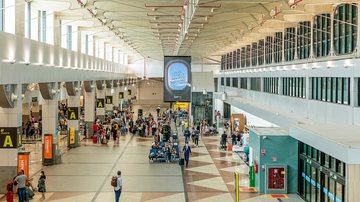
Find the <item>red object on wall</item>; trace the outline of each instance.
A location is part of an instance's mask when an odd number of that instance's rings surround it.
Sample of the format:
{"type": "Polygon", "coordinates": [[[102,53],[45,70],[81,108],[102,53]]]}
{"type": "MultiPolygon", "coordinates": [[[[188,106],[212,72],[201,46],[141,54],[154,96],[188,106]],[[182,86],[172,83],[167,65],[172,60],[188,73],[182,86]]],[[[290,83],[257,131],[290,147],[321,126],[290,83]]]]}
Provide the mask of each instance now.
{"type": "Polygon", "coordinates": [[[261,155],[264,156],[265,154],[265,149],[261,149],[261,155]]]}
{"type": "Polygon", "coordinates": [[[258,165],[255,161],[254,163],[254,173],[257,174],[258,172],[258,165]]]}
{"type": "Polygon", "coordinates": [[[271,189],[285,189],[285,183],[284,185],[285,176],[285,172],[284,168],[270,168],[268,172],[268,188],[271,189]]]}

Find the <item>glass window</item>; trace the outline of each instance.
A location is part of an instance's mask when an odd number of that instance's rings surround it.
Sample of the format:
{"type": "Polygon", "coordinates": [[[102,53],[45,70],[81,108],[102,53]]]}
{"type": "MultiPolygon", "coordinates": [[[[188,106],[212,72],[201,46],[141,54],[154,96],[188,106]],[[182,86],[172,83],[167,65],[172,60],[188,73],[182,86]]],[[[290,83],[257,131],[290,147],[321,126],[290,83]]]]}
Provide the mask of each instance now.
{"type": "Polygon", "coordinates": [[[327,86],[327,78],[325,77],[320,78],[322,79],[322,101],[326,101],[326,96],[327,88],[326,84],[327,86]]]}
{"type": "Polygon", "coordinates": [[[242,47],[241,52],[241,67],[245,67],[246,65],[246,48],[244,47],[242,47]]]}
{"type": "Polygon", "coordinates": [[[325,155],[324,162],[324,166],[328,168],[329,168],[330,164],[330,156],[326,154],[325,155]]]}
{"type": "Polygon", "coordinates": [[[343,78],[337,78],[337,103],[342,104],[343,100],[343,78]]]}
{"type": "Polygon", "coordinates": [[[258,54],[257,56],[258,47],[257,43],[252,43],[251,56],[252,62],[252,66],[257,66],[257,64],[258,54]]]}
{"type": "Polygon", "coordinates": [[[321,100],[322,90],[322,82],[321,78],[317,78],[317,100],[321,100]]]}
{"type": "Polygon", "coordinates": [[[330,202],[334,202],[335,200],[335,183],[334,179],[330,178],[329,179],[329,191],[328,195],[329,199],[330,202]]]}
{"type": "Polygon", "coordinates": [[[277,32],[275,33],[274,46],[274,62],[277,63],[281,62],[282,60],[283,38],[283,33],[281,32],[277,32]]]}
{"type": "Polygon", "coordinates": [[[231,82],[230,78],[226,78],[226,86],[230,87],[230,84],[231,82]]]}
{"type": "Polygon", "coordinates": [[[240,66],[241,54],[240,49],[237,49],[236,56],[237,59],[236,68],[240,68],[241,64],[240,66]]]}
{"type": "Polygon", "coordinates": [[[264,40],[260,40],[258,43],[258,64],[259,66],[264,64],[264,40]]]}
{"type": "Polygon", "coordinates": [[[350,95],[350,78],[343,78],[343,83],[344,81],[343,88],[343,104],[347,104],[348,106],[350,103],[350,99],[349,101],[350,95]]]}
{"type": "Polygon", "coordinates": [[[246,47],[246,67],[250,67],[251,65],[251,47],[252,46],[248,45],[246,47]]]}
{"type": "Polygon", "coordinates": [[[337,162],[337,167],[336,171],[339,175],[344,176],[345,176],[345,163],[342,162],[338,160],[336,160],[337,162]]]}
{"type": "Polygon", "coordinates": [[[305,59],[309,58],[310,54],[311,40],[311,29],[310,25],[311,25],[310,21],[303,21],[298,24],[297,35],[297,46],[298,58],[301,59],[305,59]]]}
{"type": "Polygon", "coordinates": [[[340,184],[341,183],[336,183],[336,200],[334,201],[338,202],[342,202],[345,201],[345,192],[344,185],[340,184]]]}
{"type": "Polygon", "coordinates": [[[327,89],[326,100],[327,102],[331,102],[331,98],[332,86],[332,78],[330,77],[328,78],[327,79],[327,89]]]}
{"type": "Polygon", "coordinates": [[[232,87],[238,88],[238,78],[234,77],[236,78],[232,78],[232,87]]]}
{"type": "Polygon", "coordinates": [[[293,27],[289,28],[287,28],[285,29],[284,44],[284,51],[285,61],[290,61],[294,60],[295,50],[295,28],[293,27]]]}
{"type": "Polygon", "coordinates": [[[273,61],[273,37],[269,36],[266,37],[265,46],[265,63],[267,64],[271,64],[273,61]]]}
{"type": "Polygon", "coordinates": [[[333,24],[334,28],[334,42],[333,40],[335,52],[340,55],[352,53],[355,50],[357,41],[357,23],[358,25],[357,18],[358,13],[357,10],[357,4],[340,4],[335,11],[333,24]]]}
{"type": "Polygon", "coordinates": [[[72,48],[72,27],[71,25],[67,25],[67,48],[71,50],[72,48]]]}
{"type": "Polygon", "coordinates": [[[331,26],[331,19],[330,14],[319,14],[321,15],[316,15],[314,19],[313,30],[313,49],[315,57],[321,57],[326,56],[328,55],[330,51],[331,33],[330,34],[331,26]]]}
{"type": "Polygon", "coordinates": [[[4,4],[3,0],[0,0],[0,31],[4,31],[4,4]]]}

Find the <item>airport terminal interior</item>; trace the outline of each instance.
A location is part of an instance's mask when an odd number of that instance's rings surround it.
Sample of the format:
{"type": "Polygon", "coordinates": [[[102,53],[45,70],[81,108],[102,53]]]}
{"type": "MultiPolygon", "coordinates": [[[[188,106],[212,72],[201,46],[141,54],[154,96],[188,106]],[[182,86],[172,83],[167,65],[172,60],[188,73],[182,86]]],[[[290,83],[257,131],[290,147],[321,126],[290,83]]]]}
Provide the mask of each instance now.
{"type": "Polygon", "coordinates": [[[133,202],[283,202],[360,202],[360,67],[359,0],[0,0],[0,201],[104,202],[112,201],[133,202]]]}

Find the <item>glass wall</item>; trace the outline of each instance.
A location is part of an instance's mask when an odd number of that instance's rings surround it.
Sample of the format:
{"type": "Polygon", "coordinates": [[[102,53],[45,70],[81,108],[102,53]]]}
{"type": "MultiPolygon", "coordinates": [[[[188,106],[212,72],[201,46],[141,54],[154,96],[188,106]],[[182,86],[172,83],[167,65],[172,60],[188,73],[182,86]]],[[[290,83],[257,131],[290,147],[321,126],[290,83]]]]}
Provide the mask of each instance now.
{"type": "Polygon", "coordinates": [[[285,77],[283,78],[282,79],[283,86],[282,91],[282,95],[296,97],[301,98],[305,98],[306,94],[306,81],[305,77],[285,77]]]}
{"type": "Polygon", "coordinates": [[[299,190],[300,196],[307,201],[312,202],[342,202],[346,201],[345,194],[345,180],[346,172],[345,174],[346,167],[345,163],[306,144],[299,142],[300,153],[299,156],[299,190]]]}
{"type": "Polygon", "coordinates": [[[241,53],[240,49],[237,49],[236,54],[237,61],[236,64],[236,68],[240,68],[241,66],[240,62],[241,58],[241,53]]]}
{"type": "Polygon", "coordinates": [[[240,78],[240,88],[243,89],[247,89],[247,78],[240,78]]]}
{"type": "Polygon", "coordinates": [[[264,92],[275,94],[278,94],[279,78],[275,77],[267,77],[269,78],[264,78],[263,86],[264,90],[264,92]]]}
{"type": "Polygon", "coordinates": [[[233,78],[232,79],[232,87],[237,88],[238,88],[238,83],[239,85],[238,79],[239,78],[235,77],[233,78]]]}
{"type": "Polygon", "coordinates": [[[221,86],[224,86],[224,77],[221,77],[221,86]]]}
{"type": "Polygon", "coordinates": [[[0,31],[4,31],[4,0],[0,0],[0,31]]]}
{"type": "MultiPolygon", "coordinates": [[[[250,45],[251,53],[251,66],[260,66],[266,64],[279,63],[283,61],[293,61],[296,55],[299,60],[310,59],[311,49],[313,52],[313,56],[317,58],[321,57],[325,57],[329,55],[331,50],[331,42],[334,46],[334,50],[337,55],[341,55],[353,53],[356,49],[357,44],[358,16],[357,4],[353,3],[344,3],[337,6],[334,11],[334,20],[331,19],[331,13],[325,13],[316,15],[312,21],[303,21],[298,23],[296,27],[285,28],[283,32],[277,32],[272,36],[268,36],[250,45]],[[331,34],[333,34],[333,41],[331,41],[331,34]],[[332,29],[334,33],[330,33],[332,29]]],[[[239,48],[236,54],[240,54],[240,67],[249,67],[249,45],[239,48]]]]}
{"type": "Polygon", "coordinates": [[[350,103],[350,78],[340,77],[312,77],[311,80],[312,99],[317,100],[335,103],[349,105],[350,103]]]}
{"type": "Polygon", "coordinates": [[[250,90],[259,91],[261,91],[261,78],[250,78],[250,90]]]}
{"type": "Polygon", "coordinates": [[[226,86],[229,87],[231,86],[231,78],[226,78],[226,86]]]}

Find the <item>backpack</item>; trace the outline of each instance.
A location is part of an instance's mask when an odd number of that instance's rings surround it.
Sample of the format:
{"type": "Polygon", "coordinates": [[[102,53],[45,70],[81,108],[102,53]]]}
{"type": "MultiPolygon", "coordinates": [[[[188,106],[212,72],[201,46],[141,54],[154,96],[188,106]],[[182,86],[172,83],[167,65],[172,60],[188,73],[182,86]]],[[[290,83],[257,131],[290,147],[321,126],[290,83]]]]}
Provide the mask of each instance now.
{"type": "Polygon", "coordinates": [[[113,176],[111,180],[111,186],[116,187],[117,185],[117,181],[118,177],[117,176],[113,176]]]}

